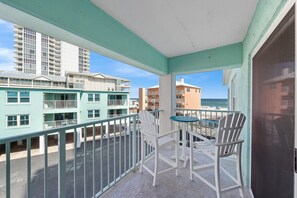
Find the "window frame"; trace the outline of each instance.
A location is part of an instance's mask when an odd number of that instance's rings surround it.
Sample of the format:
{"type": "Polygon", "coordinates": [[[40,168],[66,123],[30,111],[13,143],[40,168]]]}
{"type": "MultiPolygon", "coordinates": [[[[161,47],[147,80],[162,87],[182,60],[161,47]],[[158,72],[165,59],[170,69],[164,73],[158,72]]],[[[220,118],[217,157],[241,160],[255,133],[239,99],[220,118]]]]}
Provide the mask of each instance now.
{"type": "Polygon", "coordinates": [[[20,91],[19,94],[19,103],[30,103],[30,92],[28,91],[20,91]],[[23,93],[28,93],[28,96],[26,97],[22,97],[21,94],[23,93]],[[28,102],[22,102],[22,99],[28,99],[28,102]]]}
{"type": "Polygon", "coordinates": [[[87,118],[90,119],[100,118],[100,109],[90,109],[92,110],[87,110],[87,118]],[[99,116],[96,116],[96,111],[98,111],[97,115],[99,116]],[[89,116],[92,115],[92,117],[89,116]]]}
{"type": "Polygon", "coordinates": [[[94,94],[89,93],[88,96],[88,102],[93,102],[94,100],[94,94]],[[92,99],[90,101],[90,95],[92,99]]]}
{"type": "Polygon", "coordinates": [[[11,128],[26,127],[30,126],[30,114],[13,114],[11,115],[6,115],[6,128],[11,128]],[[28,116],[27,119],[25,119],[21,120],[22,115],[23,116],[28,116]],[[9,120],[9,117],[14,117],[17,119],[13,120],[9,120]],[[15,125],[9,125],[9,123],[10,123],[13,122],[17,124],[15,125]],[[22,124],[22,122],[26,122],[28,124],[22,124]]]}
{"type": "Polygon", "coordinates": [[[28,114],[21,114],[23,115],[19,115],[19,122],[20,126],[29,126],[30,124],[30,115],[28,114]],[[22,118],[21,120],[22,116],[27,116],[27,119],[22,120],[22,118]],[[27,122],[27,124],[22,124],[22,122],[27,122]]]}
{"type": "Polygon", "coordinates": [[[94,96],[94,100],[95,102],[99,102],[100,100],[100,94],[99,93],[95,93],[94,96]],[[98,97],[99,98],[96,97],[97,95],[98,97]],[[96,100],[97,99],[99,100],[96,100]]]}
{"type": "Polygon", "coordinates": [[[93,110],[87,110],[87,116],[88,118],[93,118],[94,117],[94,113],[93,110]],[[89,116],[91,115],[91,117],[89,116]],[[90,113],[91,113],[91,114],[90,114],[90,113]]]}
{"type": "Polygon", "coordinates": [[[29,91],[6,91],[6,104],[30,104],[31,100],[31,92],[29,91]],[[9,93],[12,92],[17,93],[16,98],[16,102],[9,102],[9,93]],[[28,93],[28,96],[21,96],[21,93],[28,93]],[[22,99],[26,99],[29,101],[22,101],[22,99]]]}
{"type": "MultiPolygon", "coordinates": [[[[6,103],[9,104],[14,104],[18,103],[19,99],[18,101],[18,91],[6,91],[6,103]],[[9,93],[11,92],[16,93],[16,98],[16,102],[9,102],[9,93]]],[[[15,100],[15,97],[13,97],[14,98],[15,100]]]]}

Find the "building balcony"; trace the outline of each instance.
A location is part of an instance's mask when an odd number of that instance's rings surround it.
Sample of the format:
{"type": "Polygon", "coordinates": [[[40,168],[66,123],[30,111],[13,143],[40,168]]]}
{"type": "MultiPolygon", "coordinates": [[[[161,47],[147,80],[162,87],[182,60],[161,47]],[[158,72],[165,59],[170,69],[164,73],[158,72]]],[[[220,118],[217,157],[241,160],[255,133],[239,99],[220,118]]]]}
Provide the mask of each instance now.
{"type": "Polygon", "coordinates": [[[155,95],[159,95],[159,92],[148,92],[148,95],[155,96],[155,95]]]}
{"type": "Polygon", "coordinates": [[[123,99],[108,99],[108,106],[122,106],[127,105],[127,100],[123,99]]]}
{"type": "MultiPolygon", "coordinates": [[[[215,191],[210,188],[197,179],[191,181],[189,175],[189,162],[185,168],[180,161],[178,172],[180,176],[176,177],[174,171],[159,175],[157,182],[157,187],[152,187],[152,182],[153,178],[145,171],[141,175],[138,170],[139,166],[141,149],[140,123],[138,121],[138,114],[132,115],[119,115],[110,119],[93,121],[83,124],[77,124],[77,119],[69,119],[43,122],[45,131],[34,132],[23,134],[0,137],[0,146],[4,145],[5,151],[0,158],[0,172],[1,178],[7,178],[1,181],[0,194],[1,197],[9,194],[14,195],[18,194],[30,197],[34,196],[39,197],[84,197],[121,197],[124,195],[128,197],[181,197],[185,195],[188,197],[216,197],[215,191]],[[14,149],[11,143],[20,140],[26,142],[27,153],[18,160],[15,156],[14,149]],[[33,139],[40,136],[44,138],[40,144],[40,150],[43,154],[36,155],[36,151],[32,148],[34,145],[33,139]],[[49,138],[53,136],[57,138],[58,145],[50,146],[49,138]],[[14,180],[14,172],[18,170],[18,180],[14,180]],[[28,166],[18,165],[26,162],[28,166]],[[30,162],[37,162],[33,166],[30,162]],[[70,135],[66,139],[66,133],[70,135]]],[[[179,109],[177,113],[194,116],[197,115],[210,115],[215,112],[179,109]]],[[[225,169],[230,170],[232,174],[235,174],[235,158],[229,158],[221,161],[225,169]]],[[[194,149],[194,156],[197,160],[207,161],[206,157],[194,149]]],[[[239,191],[228,192],[227,197],[239,197],[239,191]]],[[[155,151],[147,145],[147,152],[144,154],[148,157],[155,151]]],[[[222,185],[229,185],[233,183],[224,177],[222,185]]],[[[152,113],[157,124],[159,117],[158,111],[152,113]]],[[[205,176],[210,179],[214,177],[213,172],[208,172],[205,176]]],[[[222,116],[228,113],[216,111],[216,115],[222,116]]],[[[167,155],[171,155],[170,151],[165,149],[164,151],[167,155]]],[[[202,126],[197,124],[193,129],[197,129],[202,126]]],[[[161,162],[160,169],[165,168],[161,162]]],[[[148,163],[153,166],[153,160],[148,163]]],[[[209,127],[208,130],[213,129],[209,127]]]]}
{"type": "Polygon", "coordinates": [[[185,103],[185,99],[176,99],[176,103],[185,103]]]}
{"type": "Polygon", "coordinates": [[[66,120],[50,121],[44,121],[43,125],[44,129],[58,128],[61,127],[77,124],[77,120],[75,119],[66,119],[66,120]]]}
{"type": "Polygon", "coordinates": [[[148,102],[155,103],[155,102],[158,103],[159,101],[159,99],[153,99],[149,98],[148,101],[148,102]]]}
{"type": "Polygon", "coordinates": [[[46,109],[62,109],[77,108],[77,101],[75,100],[44,100],[43,104],[43,108],[46,109]]]}
{"type": "Polygon", "coordinates": [[[108,114],[108,118],[115,118],[125,116],[128,114],[108,114]]]}
{"type": "Polygon", "coordinates": [[[185,94],[185,91],[181,90],[176,90],[176,94],[178,95],[182,95],[185,94]]]}

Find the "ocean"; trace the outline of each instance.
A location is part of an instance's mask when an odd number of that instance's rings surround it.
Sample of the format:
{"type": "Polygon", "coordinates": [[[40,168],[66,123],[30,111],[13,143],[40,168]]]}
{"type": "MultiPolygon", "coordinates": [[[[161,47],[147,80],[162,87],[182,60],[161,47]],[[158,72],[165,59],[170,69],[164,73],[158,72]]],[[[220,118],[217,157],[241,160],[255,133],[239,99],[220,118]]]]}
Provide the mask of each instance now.
{"type": "Polygon", "coordinates": [[[217,107],[218,108],[227,108],[228,106],[228,99],[201,99],[201,106],[217,107]]]}

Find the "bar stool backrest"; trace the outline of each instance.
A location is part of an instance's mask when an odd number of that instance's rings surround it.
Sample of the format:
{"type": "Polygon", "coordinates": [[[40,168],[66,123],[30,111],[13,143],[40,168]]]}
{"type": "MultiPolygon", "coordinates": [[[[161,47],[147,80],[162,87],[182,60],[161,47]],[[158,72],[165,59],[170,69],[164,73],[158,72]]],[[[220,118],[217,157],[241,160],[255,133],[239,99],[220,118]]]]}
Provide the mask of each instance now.
{"type": "Polygon", "coordinates": [[[141,124],[139,125],[141,126],[140,131],[143,135],[144,141],[151,146],[155,147],[156,145],[156,141],[158,137],[158,133],[157,126],[155,122],[155,117],[150,112],[146,111],[140,111],[139,116],[141,124]]]}
{"type": "Polygon", "coordinates": [[[221,119],[220,119],[217,132],[215,146],[218,146],[218,153],[219,157],[226,157],[231,155],[234,154],[235,149],[237,144],[244,142],[242,141],[244,140],[239,140],[239,137],[245,122],[246,118],[244,114],[240,113],[231,113],[233,114],[229,114],[221,119]]]}

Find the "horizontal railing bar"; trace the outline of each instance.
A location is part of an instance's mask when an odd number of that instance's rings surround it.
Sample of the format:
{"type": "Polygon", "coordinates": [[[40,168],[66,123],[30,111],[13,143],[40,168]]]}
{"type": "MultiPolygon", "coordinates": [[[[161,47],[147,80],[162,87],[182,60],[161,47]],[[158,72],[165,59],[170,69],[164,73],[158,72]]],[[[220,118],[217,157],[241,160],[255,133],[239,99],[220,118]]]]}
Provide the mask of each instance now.
{"type": "Polygon", "coordinates": [[[190,109],[176,108],[176,111],[190,111],[205,112],[218,112],[222,113],[220,112],[225,113],[236,113],[240,111],[221,110],[217,110],[205,109],[190,109]]]}
{"type": "Polygon", "coordinates": [[[15,135],[11,134],[9,136],[0,138],[0,144],[3,144],[7,142],[11,142],[35,137],[44,135],[48,135],[52,133],[59,133],[63,131],[69,130],[77,128],[81,128],[81,127],[94,125],[108,122],[112,121],[116,121],[122,119],[129,118],[137,116],[137,114],[132,114],[134,115],[129,115],[113,118],[101,120],[94,121],[71,125],[53,129],[49,129],[41,131],[32,132],[19,134],[15,135]]]}

